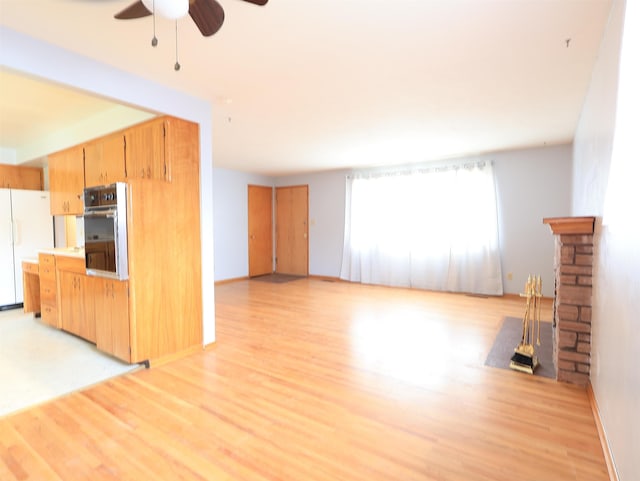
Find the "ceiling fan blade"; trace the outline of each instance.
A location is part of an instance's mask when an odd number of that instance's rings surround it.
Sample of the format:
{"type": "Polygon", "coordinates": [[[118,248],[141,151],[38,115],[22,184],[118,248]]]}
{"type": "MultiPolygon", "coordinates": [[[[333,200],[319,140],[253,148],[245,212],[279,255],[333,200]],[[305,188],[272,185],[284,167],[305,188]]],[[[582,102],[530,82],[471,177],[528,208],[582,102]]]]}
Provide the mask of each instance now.
{"type": "Polygon", "coordinates": [[[114,18],[119,19],[133,19],[140,18],[153,14],[145,6],[141,0],[139,0],[131,5],[127,7],[123,10],[114,15],[114,18]]]}
{"type": "Polygon", "coordinates": [[[251,3],[255,5],[263,6],[267,4],[268,0],[243,0],[246,2],[251,3]]]}
{"type": "Polygon", "coordinates": [[[219,3],[215,0],[190,0],[189,9],[189,14],[200,31],[203,36],[210,36],[216,33],[222,26],[225,18],[223,9],[219,3]]]}

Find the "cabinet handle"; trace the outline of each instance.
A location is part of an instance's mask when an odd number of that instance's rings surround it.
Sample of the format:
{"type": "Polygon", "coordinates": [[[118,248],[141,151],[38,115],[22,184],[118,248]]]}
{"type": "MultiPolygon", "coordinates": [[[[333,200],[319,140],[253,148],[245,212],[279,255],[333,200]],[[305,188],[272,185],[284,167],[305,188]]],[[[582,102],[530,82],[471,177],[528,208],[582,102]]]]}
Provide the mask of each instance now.
{"type": "Polygon", "coordinates": [[[151,173],[149,165],[147,168],[147,177],[150,178],[151,178],[151,173]]]}

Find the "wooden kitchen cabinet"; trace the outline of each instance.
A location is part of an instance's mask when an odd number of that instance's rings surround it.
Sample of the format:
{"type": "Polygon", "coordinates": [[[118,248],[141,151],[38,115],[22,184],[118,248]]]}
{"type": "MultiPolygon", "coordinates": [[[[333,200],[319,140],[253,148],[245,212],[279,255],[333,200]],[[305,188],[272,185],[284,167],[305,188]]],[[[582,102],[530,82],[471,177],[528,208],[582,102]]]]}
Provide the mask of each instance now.
{"type": "Polygon", "coordinates": [[[125,154],[127,179],[146,179],[171,181],[171,173],[170,156],[166,145],[170,120],[165,118],[151,120],[135,126],[125,131],[125,139],[126,145],[125,154]]]}
{"type": "Polygon", "coordinates": [[[118,133],[105,136],[87,143],[84,147],[84,165],[85,187],[106,185],[118,182],[122,182],[126,181],[125,149],[125,136],[123,132],[118,133]]]}
{"type": "Polygon", "coordinates": [[[54,294],[48,301],[43,291],[49,284],[41,277],[42,316],[54,325],[96,343],[98,348],[130,363],[160,363],[201,349],[203,337],[202,311],[199,167],[199,125],[169,116],[150,120],[96,140],[50,155],[51,210],[53,215],[81,215],[83,210],[83,190],[85,185],[100,185],[124,179],[127,183],[128,210],[127,214],[129,279],[125,282],[86,275],[86,265],[100,269],[110,265],[113,253],[85,242],[86,258],[55,254],[52,283],[54,294]],[[115,175],[102,164],[115,158],[120,159],[120,136],[124,139],[125,178],[119,166],[115,175]]]}
{"type": "Polygon", "coordinates": [[[169,150],[171,178],[164,181],[130,180],[128,192],[131,207],[128,212],[128,248],[130,301],[129,306],[131,333],[131,362],[149,361],[153,365],[202,348],[202,305],[200,221],[199,163],[200,159],[198,124],[168,117],[167,146],[169,150]]]}
{"type": "Polygon", "coordinates": [[[26,167],[3,164],[0,164],[0,188],[7,188],[29,190],[43,190],[43,169],[35,167],[26,167]]]}
{"type": "Polygon", "coordinates": [[[57,297],[57,277],[55,261],[55,256],[51,254],[47,254],[39,253],[39,260],[40,297],[41,309],[41,318],[44,323],[56,328],[60,327],[59,323],[57,297]]]}
{"type": "Polygon", "coordinates": [[[64,330],[94,343],[96,342],[95,306],[93,279],[85,275],[84,258],[65,256],[57,256],[56,265],[59,293],[59,305],[60,327],[64,330]]]}
{"type": "Polygon", "coordinates": [[[23,283],[24,300],[23,301],[23,309],[25,313],[41,313],[40,292],[39,271],[39,267],[37,263],[26,261],[22,261],[23,283]]]}
{"type": "Polygon", "coordinates": [[[120,281],[109,279],[95,278],[95,310],[96,342],[97,348],[126,362],[131,362],[129,304],[129,286],[127,281],[120,281]]]}
{"type": "Polygon", "coordinates": [[[84,151],[83,146],[77,146],[52,154],[48,155],[49,169],[50,197],[52,215],[82,215],[83,211],[84,165],[84,151]]]}

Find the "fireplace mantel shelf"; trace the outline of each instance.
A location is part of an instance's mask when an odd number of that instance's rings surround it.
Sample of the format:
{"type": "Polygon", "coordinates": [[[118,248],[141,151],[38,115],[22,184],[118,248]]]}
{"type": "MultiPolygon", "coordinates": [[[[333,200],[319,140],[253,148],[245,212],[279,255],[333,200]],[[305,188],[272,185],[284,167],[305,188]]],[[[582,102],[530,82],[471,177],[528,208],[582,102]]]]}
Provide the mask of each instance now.
{"type": "Polygon", "coordinates": [[[594,234],[594,229],[595,217],[591,216],[586,216],[582,217],[565,217],[543,218],[543,223],[549,225],[553,233],[557,235],[562,234],[594,234]]]}

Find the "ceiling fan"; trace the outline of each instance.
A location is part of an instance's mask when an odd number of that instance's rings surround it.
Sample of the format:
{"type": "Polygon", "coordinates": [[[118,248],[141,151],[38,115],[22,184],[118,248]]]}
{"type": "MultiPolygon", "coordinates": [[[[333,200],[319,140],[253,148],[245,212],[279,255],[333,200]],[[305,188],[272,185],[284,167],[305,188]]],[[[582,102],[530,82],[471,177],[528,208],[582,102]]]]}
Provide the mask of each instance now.
{"type": "MultiPolygon", "coordinates": [[[[203,36],[210,36],[216,33],[221,27],[224,21],[224,11],[221,5],[215,0],[188,0],[188,12],[194,22],[203,36]]],[[[160,0],[139,0],[114,15],[115,18],[124,20],[140,18],[145,16],[152,15],[155,2],[155,7],[159,12],[160,0]]],[[[242,0],[263,7],[269,0],[242,0]]]]}

